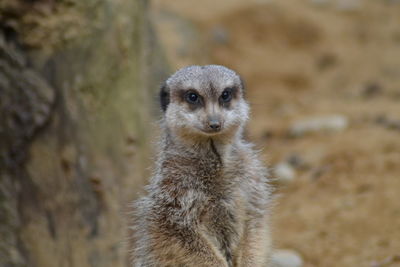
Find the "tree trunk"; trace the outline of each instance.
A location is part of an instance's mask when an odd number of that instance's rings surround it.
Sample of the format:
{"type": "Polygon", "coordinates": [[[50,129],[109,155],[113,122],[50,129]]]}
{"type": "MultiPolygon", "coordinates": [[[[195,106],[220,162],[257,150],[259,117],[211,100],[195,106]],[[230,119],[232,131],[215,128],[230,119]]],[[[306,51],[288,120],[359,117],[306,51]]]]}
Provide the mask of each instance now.
{"type": "Polygon", "coordinates": [[[159,82],[164,77],[166,66],[148,21],[146,0],[58,0],[3,0],[0,4],[0,266],[62,267],[67,266],[127,266],[127,256],[125,245],[127,236],[126,223],[129,202],[147,178],[148,134],[151,128],[151,120],[157,112],[153,104],[159,82]]]}

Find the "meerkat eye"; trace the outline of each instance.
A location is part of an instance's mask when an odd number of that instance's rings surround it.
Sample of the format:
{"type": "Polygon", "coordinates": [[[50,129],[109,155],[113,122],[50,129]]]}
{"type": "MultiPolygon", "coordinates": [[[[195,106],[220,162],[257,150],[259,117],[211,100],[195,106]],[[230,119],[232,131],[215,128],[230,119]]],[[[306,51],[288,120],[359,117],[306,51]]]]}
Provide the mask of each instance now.
{"type": "Polygon", "coordinates": [[[199,95],[197,93],[193,92],[188,92],[186,95],[186,101],[192,104],[196,104],[199,100],[199,95]]]}
{"type": "Polygon", "coordinates": [[[227,90],[224,90],[220,97],[223,102],[228,102],[232,99],[232,95],[230,90],[226,89],[227,90]]]}

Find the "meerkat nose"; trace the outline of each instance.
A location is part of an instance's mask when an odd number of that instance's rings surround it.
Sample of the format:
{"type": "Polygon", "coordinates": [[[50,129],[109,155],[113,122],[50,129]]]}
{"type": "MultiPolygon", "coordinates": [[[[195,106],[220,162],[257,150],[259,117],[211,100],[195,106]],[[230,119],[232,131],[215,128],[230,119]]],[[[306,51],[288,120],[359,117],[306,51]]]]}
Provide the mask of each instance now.
{"type": "Polygon", "coordinates": [[[220,130],[221,126],[221,125],[219,121],[220,120],[214,119],[210,119],[209,122],[209,126],[212,130],[216,131],[220,130]]]}

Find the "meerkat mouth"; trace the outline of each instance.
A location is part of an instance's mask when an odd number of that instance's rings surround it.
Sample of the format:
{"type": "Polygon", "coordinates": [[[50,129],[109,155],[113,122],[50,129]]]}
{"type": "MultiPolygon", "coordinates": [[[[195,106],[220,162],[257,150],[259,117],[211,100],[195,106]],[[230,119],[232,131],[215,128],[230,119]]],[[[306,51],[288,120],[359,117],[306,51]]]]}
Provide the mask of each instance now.
{"type": "Polygon", "coordinates": [[[221,133],[222,132],[224,131],[220,130],[202,130],[202,132],[208,135],[216,135],[221,133]]]}
{"type": "Polygon", "coordinates": [[[208,129],[198,128],[198,131],[202,134],[208,136],[215,136],[220,134],[224,132],[225,131],[221,128],[217,129],[208,129]]]}

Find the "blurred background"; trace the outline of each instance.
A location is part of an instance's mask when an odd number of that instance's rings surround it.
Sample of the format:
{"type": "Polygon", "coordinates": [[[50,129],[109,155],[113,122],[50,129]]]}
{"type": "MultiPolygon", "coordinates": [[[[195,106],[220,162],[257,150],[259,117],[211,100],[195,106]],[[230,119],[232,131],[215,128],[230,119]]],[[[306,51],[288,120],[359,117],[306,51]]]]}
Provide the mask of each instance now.
{"type": "Polygon", "coordinates": [[[247,135],[262,152],[263,159],[271,169],[276,198],[272,215],[274,247],[295,252],[306,267],[345,266],[366,266],[371,267],[400,266],[400,1],[394,0],[153,0],[0,0],[0,266],[66,267],[73,266],[127,266],[127,220],[130,202],[143,192],[143,187],[150,175],[160,113],[157,101],[158,89],[162,81],[180,67],[196,64],[220,64],[236,70],[244,79],[252,112],[247,135]]]}

